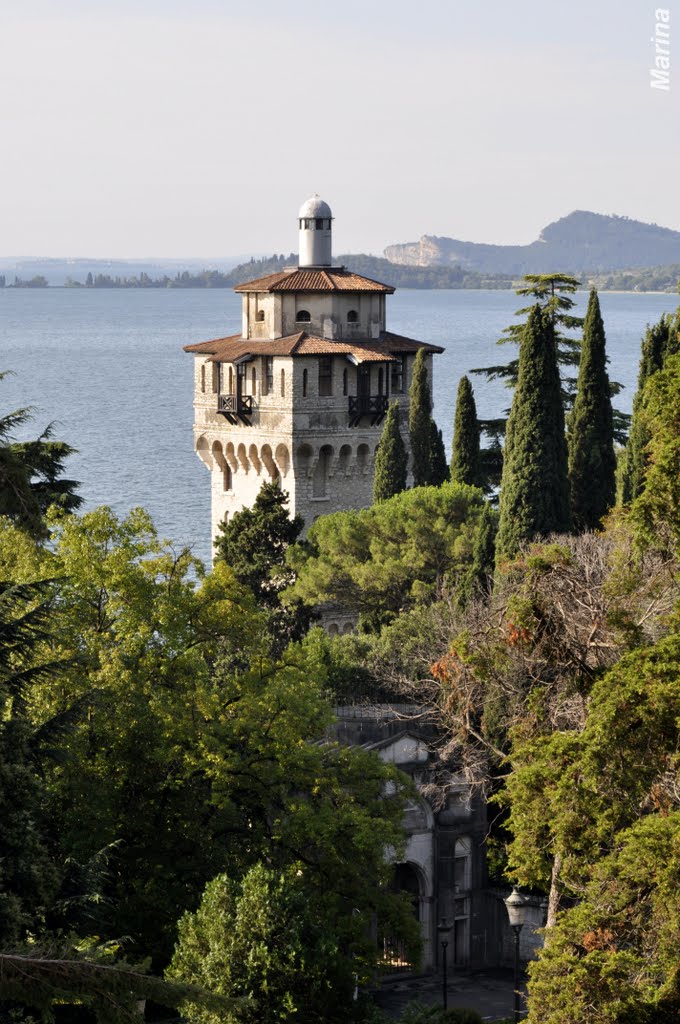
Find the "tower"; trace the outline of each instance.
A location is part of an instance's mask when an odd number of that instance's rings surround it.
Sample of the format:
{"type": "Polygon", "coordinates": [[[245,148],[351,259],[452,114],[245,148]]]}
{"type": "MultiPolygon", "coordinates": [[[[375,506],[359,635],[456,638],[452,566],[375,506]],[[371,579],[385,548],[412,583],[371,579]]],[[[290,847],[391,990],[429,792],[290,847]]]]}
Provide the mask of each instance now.
{"type": "Polygon", "coordinates": [[[385,301],[394,288],[332,264],[332,214],[329,205],[315,195],[304,203],[298,215],[300,239],[299,265],[237,286],[235,291],[243,296],[241,333],[185,346],[194,356],[194,448],[211,473],[213,541],[221,521],[254,502],[264,481],[278,481],[289,494],[291,515],[301,513],[307,527],[320,515],[341,510],[366,507],[372,503],[374,457],[388,405],[396,399],[401,407],[404,439],[407,444],[408,394],[414,357],[420,347],[426,350],[431,375],[431,355],[444,349],[386,331],[385,301]]]}

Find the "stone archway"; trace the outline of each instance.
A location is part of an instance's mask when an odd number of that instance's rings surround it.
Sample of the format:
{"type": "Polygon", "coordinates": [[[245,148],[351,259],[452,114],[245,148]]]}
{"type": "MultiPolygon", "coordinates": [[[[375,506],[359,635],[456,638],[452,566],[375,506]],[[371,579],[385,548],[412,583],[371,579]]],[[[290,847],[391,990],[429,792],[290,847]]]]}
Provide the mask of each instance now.
{"type": "MultiPolygon", "coordinates": [[[[426,897],[425,880],[418,865],[408,861],[394,864],[390,887],[393,892],[404,894],[410,903],[414,917],[422,929],[426,919],[425,906],[426,897]]],[[[387,971],[396,973],[411,972],[416,966],[410,956],[403,940],[384,935],[380,940],[384,966],[387,971]]]]}

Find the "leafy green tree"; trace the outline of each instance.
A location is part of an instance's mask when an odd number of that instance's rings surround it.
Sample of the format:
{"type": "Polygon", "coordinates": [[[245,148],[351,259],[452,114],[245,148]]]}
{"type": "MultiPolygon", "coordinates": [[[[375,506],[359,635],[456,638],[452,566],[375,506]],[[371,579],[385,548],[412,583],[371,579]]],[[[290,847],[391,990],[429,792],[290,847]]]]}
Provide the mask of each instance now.
{"type": "Polygon", "coordinates": [[[443,439],[432,417],[432,400],[430,384],[428,380],[424,349],[419,349],[415,359],[409,396],[409,429],[412,459],[412,470],[414,486],[440,485],[448,476],[443,439]]]}
{"type": "MultiPolygon", "coordinates": [[[[226,1017],[205,1008],[200,1002],[186,1007],[185,1016],[193,1024],[218,1024],[222,1021],[265,1024],[294,1019],[304,1024],[347,1021],[351,1007],[355,966],[348,942],[343,949],[329,919],[332,901],[319,898],[303,864],[294,865],[282,872],[257,864],[238,882],[222,874],[209,883],[196,914],[185,914],[180,923],[177,945],[168,976],[188,981],[222,995],[242,1000],[226,1017]]],[[[356,918],[348,912],[345,926],[356,931],[356,918]]],[[[361,936],[355,934],[354,945],[361,936]]]]}
{"type": "Polygon", "coordinates": [[[581,530],[598,529],[604,516],[614,503],[616,486],[615,482],[616,462],[614,451],[613,423],[609,380],[607,372],[606,339],[596,289],[591,289],[582,342],[576,395],[568,423],[569,474],[572,518],[575,528],[581,530]]]}
{"type": "Polygon", "coordinates": [[[439,488],[414,488],[364,510],[342,512],[320,518],[310,527],[306,544],[289,549],[290,562],[299,577],[284,599],[299,599],[312,606],[333,603],[358,615],[363,629],[376,630],[402,612],[417,605],[429,603],[444,591],[455,592],[473,563],[478,533],[484,514],[485,502],[479,490],[456,484],[445,484],[439,488]]]}
{"type": "Polygon", "coordinates": [[[399,427],[400,416],[398,402],[392,402],[389,408],[380,440],[376,452],[374,474],[374,501],[382,501],[406,489],[408,458],[399,427]]]}
{"type": "Polygon", "coordinates": [[[514,836],[510,851],[510,872],[522,885],[543,887],[556,886],[561,894],[578,896],[600,858],[615,848],[619,833],[633,826],[643,814],[673,806],[676,799],[678,723],[677,714],[680,688],[676,662],[680,654],[680,638],[673,634],[654,645],[626,655],[592,685],[585,725],[516,743],[512,756],[514,771],[508,780],[507,794],[510,805],[509,827],[514,836]]]}
{"type": "Polygon", "coordinates": [[[535,306],[529,317],[520,350],[517,384],[507,428],[500,501],[499,529],[496,544],[497,558],[513,557],[522,543],[552,532],[563,532],[569,529],[570,521],[566,442],[564,432],[564,418],[551,312],[535,306]]]}
{"type": "Polygon", "coordinates": [[[457,394],[450,473],[453,482],[475,486],[480,485],[480,433],[473,390],[469,378],[463,375],[460,380],[457,394]]]}
{"type": "Polygon", "coordinates": [[[644,422],[645,389],[648,382],[656,373],[663,369],[668,359],[680,350],[680,313],[674,318],[664,314],[656,325],[648,327],[642,343],[641,356],[630,433],[621,463],[618,498],[621,504],[628,504],[642,493],[648,461],[646,447],[650,439],[648,429],[644,422]]]}
{"type": "MultiPolygon", "coordinates": [[[[13,432],[32,418],[31,408],[22,408],[0,417],[0,514],[8,517],[38,537],[45,537],[44,513],[52,503],[67,512],[75,511],[81,504],[83,499],[75,493],[77,482],[62,477],[64,462],[75,450],[64,442],[51,440],[52,428],[51,423],[36,440],[20,442],[12,440],[13,432]]],[[[7,373],[0,373],[1,381],[7,373]]]]}
{"type": "Polygon", "coordinates": [[[152,954],[157,965],[165,962],[173,945],[178,914],[196,904],[206,882],[226,867],[237,879],[262,858],[282,870],[300,859],[329,892],[337,892],[370,917],[383,899],[384,848],[400,849],[403,837],[401,817],[408,780],[368,752],[318,743],[333,722],[323,665],[312,651],[290,647],[280,660],[270,657],[266,619],[223,561],[207,575],[186,550],[178,554],[159,542],[149,518],[138,509],[121,522],[106,508],[52,522],[53,546],[42,548],[10,524],[0,531],[0,569],[21,581],[48,572],[58,582],[45,649],[70,663],[48,687],[37,681],[27,692],[27,716],[37,729],[79,701],[84,713],[60,743],[61,759],[45,772],[45,807],[56,856],[86,865],[104,848],[111,847],[103,897],[109,902],[104,937],[131,936],[135,948],[152,954]],[[386,784],[393,784],[395,800],[383,798],[386,784]]]}
{"type": "Polygon", "coordinates": [[[48,587],[47,583],[17,584],[0,581],[0,821],[0,943],[6,945],[17,942],[29,930],[34,931],[56,891],[58,880],[56,866],[50,855],[48,827],[44,811],[44,788],[38,767],[41,739],[32,726],[26,710],[27,693],[32,684],[52,677],[54,664],[40,660],[38,652],[41,642],[47,639],[48,587]]]}
{"type": "Polygon", "coordinates": [[[654,813],[638,821],[631,828],[620,833],[610,853],[596,864],[590,881],[579,894],[578,902],[561,916],[551,930],[549,942],[530,966],[528,1021],[532,1024],[589,1024],[594,1020],[608,1024],[670,1024],[678,1019],[680,1008],[679,966],[677,952],[680,947],[680,914],[677,897],[680,886],[680,811],[674,810],[663,816],[654,813]]]}
{"type": "MultiPolygon", "coordinates": [[[[556,1022],[565,1020],[564,1006],[569,994],[581,994],[571,1008],[570,1021],[590,1021],[590,1006],[597,1005],[600,1020],[623,1021],[636,1003],[642,1006],[672,995],[675,1013],[680,1003],[677,982],[677,948],[680,914],[668,905],[668,892],[677,886],[679,825],[678,729],[680,637],[671,634],[653,646],[629,653],[592,686],[585,726],[517,743],[512,755],[514,771],[507,782],[512,838],[509,872],[524,885],[553,886],[580,904],[555,923],[555,935],[535,971],[536,987],[532,991],[530,1020],[556,1022]],[[564,983],[568,991],[556,994],[564,983]]],[[[639,1020],[657,1020],[651,1012],[639,1020]]]]}

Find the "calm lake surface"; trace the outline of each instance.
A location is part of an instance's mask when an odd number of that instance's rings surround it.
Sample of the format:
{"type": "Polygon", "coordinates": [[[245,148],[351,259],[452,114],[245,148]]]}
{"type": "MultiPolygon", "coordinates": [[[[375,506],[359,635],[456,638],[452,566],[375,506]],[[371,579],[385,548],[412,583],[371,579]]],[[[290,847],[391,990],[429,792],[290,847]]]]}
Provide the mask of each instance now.
{"type": "MultiPolygon", "coordinates": [[[[181,351],[184,344],[234,333],[240,329],[240,297],[223,290],[86,290],[52,288],[43,290],[0,289],[0,370],[12,370],[15,374],[0,383],[0,414],[24,405],[35,408],[33,428],[22,436],[36,435],[49,421],[55,421],[57,436],[79,449],[68,465],[68,474],[79,481],[88,508],[108,503],[121,515],[140,504],[152,514],[160,534],[178,546],[189,545],[205,562],[210,560],[210,491],[208,474],[192,450],[192,357],[181,351]]],[[[496,341],[524,302],[511,291],[429,291],[401,290],[388,299],[388,327],[395,332],[445,346],[445,354],[435,358],[434,398],[436,419],[450,445],[457,380],[473,368],[504,361],[512,350],[496,348],[496,341]]],[[[608,343],[611,377],[626,386],[616,403],[624,412],[631,409],[638,365],[640,340],[647,324],[678,307],[677,295],[605,293],[600,296],[608,343]]],[[[493,418],[509,405],[509,393],[500,384],[473,377],[479,417],[493,418]]],[[[577,313],[584,314],[588,295],[580,293],[577,313]]]]}

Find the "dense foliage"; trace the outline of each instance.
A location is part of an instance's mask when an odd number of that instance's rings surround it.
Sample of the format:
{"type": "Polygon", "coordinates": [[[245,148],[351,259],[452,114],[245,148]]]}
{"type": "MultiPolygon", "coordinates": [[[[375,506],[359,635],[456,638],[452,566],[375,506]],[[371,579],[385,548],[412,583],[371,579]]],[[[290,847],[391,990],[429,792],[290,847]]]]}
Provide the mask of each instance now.
{"type": "MultiPolygon", "coordinates": [[[[51,521],[52,543],[47,549],[5,519],[0,532],[0,578],[4,578],[0,639],[3,709],[0,752],[0,801],[4,807],[1,920],[4,941],[14,943],[30,934],[44,935],[48,945],[56,929],[113,941],[124,935],[136,956],[151,955],[156,969],[171,957],[179,914],[196,907],[206,883],[226,869],[237,882],[259,863],[281,873],[302,861],[308,886],[327,894],[326,926],[338,936],[351,909],[359,931],[378,916],[406,935],[410,928],[398,901],[380,884],[388,870],[383,850],[401,847],[401,797],[408,783],[372,754],[320,742],[333,718],[325,694],[325,669],[312,650],[290,646],[280,658],[269,655],[268,617],[222,561],[207,576],[187,552],[176,553],[159,542],[147,516],[138,510],[120,522],[107,508],[85,514],[51,521]],[[388,781],[395,799],[383,798],[388,781]]],[[[366,971],[379,951],[362,949],[366,971]]],[[[25,999],[38,998],[29,983],[25,999]]]]}
{"type": "MultiPolygon", "coordinates": [[[[566,443],[555,335],[558,304],[534,305],[522,334],[498,515],[479,488],[455,481],[383,494],[371,508],[320,517],[300,540],[301,523],[288,517],[286,495],[271,484],[222,530],[213,571],[159,540],[147,514],[137,509],[121,520],[105,507],[77,516],[57,507],[30,522],[17,515],[0,519],[0,970],[0,997],[48,1012],[58,1002],[83,1003],[103,1022],[128,1020],[136,999],[147,997],[177,1008],[194,1024],[296,1020],[303,1024],[361,1021],[361,1004],[352,1005],[354,977],[366,982],[380,961],[374,931],[402,937],[417,960],[419,931],[407,902],[389,888],[390,860],[403,854],[403,806],[415,795],[407,778],[370,751],[333,743],[333,698],[410,701],[438,728],[438,776],[421,795],[441,800],[453,771],[492,799],[497,810],[488,839],[496,875],[548,896],[548,941],[529,971],[530,1024],[666,1024],[680,1012],[679,942],[680,828],[680,361],[676,320],[667,317],[645,337],[635,424],[637,481],[630,499],[590,531],[582,510],[570,534],[566,443]],[[336,638],[307,627],[311,610],[330,608],[355,618],[357,631],[336,638]]],[[[577,399],[569,427],[572,479],[580,473],[581,511],[602,482],[587,460],[603,436],[608,394],[602,325],[593,296],[585,332],[577,399]]],[[[431,468],[437,461],[428,381],[415,374],[422,444],[431,468]]],[[[476,420],[470,389],[466,421],[455,466],[472,465],[476,420]]],[[[413,1006],[402,1020],[449,1019],[413,1006]]],[[[378,476],[400,472],[399,451],[378,476]]]]}

